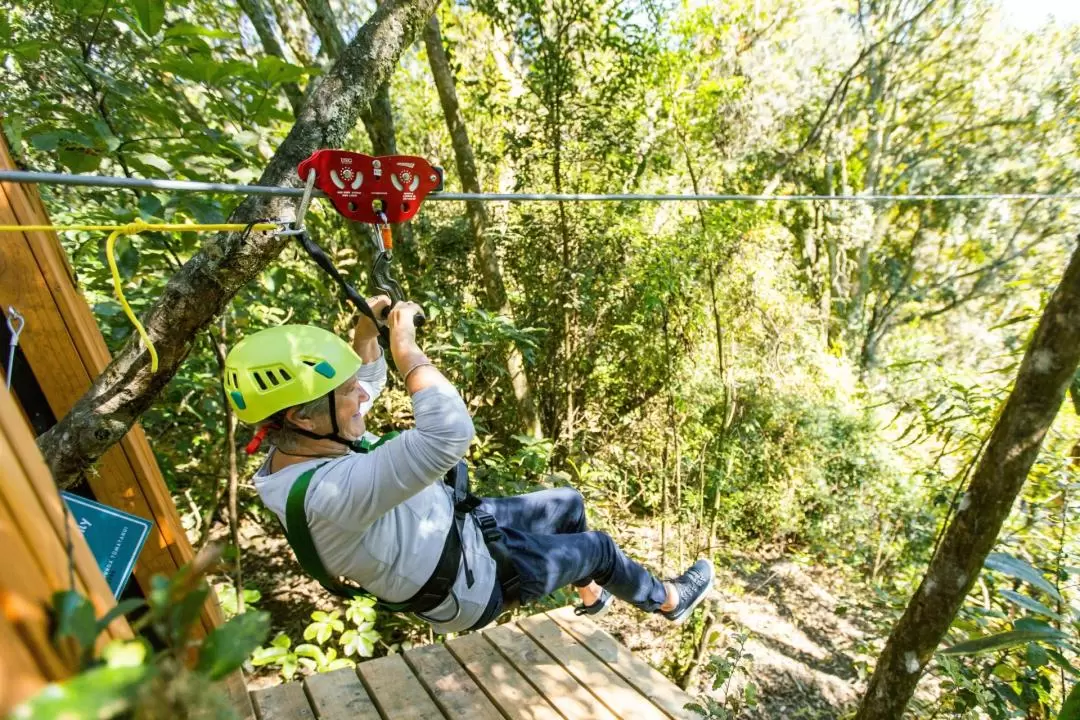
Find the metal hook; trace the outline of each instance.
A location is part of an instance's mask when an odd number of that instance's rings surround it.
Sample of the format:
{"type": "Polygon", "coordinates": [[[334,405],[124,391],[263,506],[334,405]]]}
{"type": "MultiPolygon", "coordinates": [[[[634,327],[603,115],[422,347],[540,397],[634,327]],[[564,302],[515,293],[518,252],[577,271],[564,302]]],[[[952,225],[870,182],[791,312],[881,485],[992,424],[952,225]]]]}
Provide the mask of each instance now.
{"type": "Polygon", "coordinates": [[[303,195],[301,199],[293,225],[293,229],[289,230],[282,230],[276,234],[285,236],[298,235],[304,232],[304,220],[309,206],[313,191],[316,177],[316,170],[313,168],[309,170],[303,195]]]}
{"type": "Polygon", "coordinates": [[[15,351],[18,344],[18,340],[25,324],[25,318],[12,306],[8,306],[6,323],[11,336],[9,343],[9,350],[7,362],[5,370],[5,379],[6,389],[10,390],[12,381],[12,374],[15,351]]]}
{"type": "Polygon", "coordinates": [[[8,306],[7,327],[11,335],[10,345],[17,345],[19,336],[25,324],[25,318],[12,306],[8,306]]]}

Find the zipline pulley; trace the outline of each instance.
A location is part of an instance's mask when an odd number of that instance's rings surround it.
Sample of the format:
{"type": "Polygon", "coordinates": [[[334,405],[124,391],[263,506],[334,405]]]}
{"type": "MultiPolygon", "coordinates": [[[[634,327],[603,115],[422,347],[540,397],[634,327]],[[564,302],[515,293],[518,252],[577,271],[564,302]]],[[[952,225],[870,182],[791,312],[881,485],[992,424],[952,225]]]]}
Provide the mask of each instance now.
{"type": "MultiPolygon", "coordinates": [[[[369,224],[373,231],[373,261],[371,273],[372,286],[388,295],[394,305],[406,299],[402,287],[391,275],[393,242],[390,224],[408,221],[414,217],[427,195],[443,188],[443,171],[420,157],[401,155],[375,157],[343,150],[318,150],[298,165],[298,172],[306,187],[294,230],[285,233],[300,235],[303,231],[303,216],[313,185],[325,193],[337,211],[348,220],[369,224]]],[[[315,260],[325,269],[325,263],[311,251],[311,240],[303,238],[302,243],[315,260]]],[[[427,321],[422,313],[414,317],[415,326],[420,327],[427,321]]],[[[385,320],[390,310],[386,308],[381,319],[385,320]]],[[[347,292],[351,299],[356,294],[347,292]]]]}

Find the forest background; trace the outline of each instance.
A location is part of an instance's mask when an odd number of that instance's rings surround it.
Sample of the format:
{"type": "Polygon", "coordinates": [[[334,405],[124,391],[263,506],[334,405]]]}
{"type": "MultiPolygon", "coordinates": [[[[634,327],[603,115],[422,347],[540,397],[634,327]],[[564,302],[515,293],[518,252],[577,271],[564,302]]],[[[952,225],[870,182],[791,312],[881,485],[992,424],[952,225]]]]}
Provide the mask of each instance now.
{"type": "MultiPolygon", "coordinates": [[[[421,342],[466,398],[479,432],[470,456],[480,491],[497,495],[568,483],[587,495],[593,525],[608,530],[666,575],[706,551],[721,570],[717,595],[695,622],[676,632],[621,608],[608,627],[678,682],[711,695],[715,717],[840,717],[851,711],[885,638],[923,574],[1012,383],[1028,339],[1076,241],[1080,203],[1051,200],[745,203],[427,203],[416,220],[398,231],[397,274],[431,319],[421,342]]],[[[984,0],[715,0],[689,3],[544,0],[482,0],[442,6],[350,136],[350,150],[421,154],[446,168],[448,190],[590,193],[933,194],[1070,191],[1080,179],[1080,25],[1023,22],[984,0]]],[[[320,75],[374,8],[362,2],[301,1],[2,0],[0,94],[5,136],[20,164],[34,169],[244,183],[257,179],[320,75]]],[[[248,481],[261,458],[242,454],[250,429],[236,428],[219,386],[224,351],[246,334],[283,322],[316,323],[347,335],[355,318],[338,293],[302,254],[288,248],[199,341],[143,421],[194,543],[225,534],[239,550],[234,572],[217,587],[234,612],[254,604],[272,611],[280,636],[255,661],[288,676],[430,640],[420,624],[337,605],[304,579],[248,481]],[[320,652],[295,653],[300,634],[320,652]]],[[[988,566],[954,623],[949,643],[989,637],[978,654],[938,655],[909,710],[916,717],[1053,717],[1075,680],[1080,542],[1076,522],[1080,393],[1059,414],[988,566]],[[1053,642],[1011,642],[1000,634],[1027,630],[1053,642]]],[[[229,196],[41,187],[53,222],[224,221],[237,201],[229,196]]],[[[117,243],[126,294],[138,313],[156,299],[169,276],[200,248],[200,236],[146,234],[117,243]]],[[[63,237],[81,286],[114,352],[132,333],[111,293],[101,234],[71,232],[63,237]]],[[[369,236],[317,202],[306,222],[360,287],[367,283],[369,236]]],[[[368,422],[378,432],[408,425],[408,398],[393,381],[368,422]]]]}

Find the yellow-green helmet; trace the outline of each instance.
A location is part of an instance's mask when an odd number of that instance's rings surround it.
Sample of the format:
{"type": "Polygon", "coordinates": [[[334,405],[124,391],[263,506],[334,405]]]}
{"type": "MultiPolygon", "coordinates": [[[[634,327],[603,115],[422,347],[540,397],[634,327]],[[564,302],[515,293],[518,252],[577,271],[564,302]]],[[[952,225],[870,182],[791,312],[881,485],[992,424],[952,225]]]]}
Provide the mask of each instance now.
{"type": "Polygon", "coordinates": [[[302,325],[284,325],[264,330],[247,337],[232,348],[227,357],[224,381],[224,387],[240,421],[252,424],[258,423],[284,409],[309,402],[327,394],[346,381],[361,367],[362,361],[350,345],[335,334],[318,327],[302,325]]]}

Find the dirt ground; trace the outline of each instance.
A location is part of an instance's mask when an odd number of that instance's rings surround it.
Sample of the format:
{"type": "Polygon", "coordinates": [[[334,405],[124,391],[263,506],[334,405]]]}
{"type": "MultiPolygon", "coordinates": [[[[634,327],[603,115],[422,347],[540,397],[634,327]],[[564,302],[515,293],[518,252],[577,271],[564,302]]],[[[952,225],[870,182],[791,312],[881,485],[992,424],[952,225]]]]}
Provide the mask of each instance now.
{"type": "MultiPolygon", "coordinates": [[[[715,620],[712,640],[703,658],[723,654],[737,632],[748,634],[739,668],[745,669],[719,690],[711,690],[712,676],[707,670],[697,672],[689,691],[697,696],[706,693],[723,702],[725,694],[740,698],[747,680],[757,685],[757,708],[742,710],[741,719],[774,718],[817,720],[838,718],[852,709],[864,684],[860,671],[873,659],[862,651],[869,629],[846,611],[855,605],[844,598],[847,590],[828,570],[803,568],[790,559],[743,556],[724,564],[716,562],[717,578],[713,594],[698,613],[711,613],[715,620]]],[[[245,586],[257,588],[262,594],[258,607],[271,613],[274,633],[284,631],[298,643],[312,611],[338,608],[338,602],[300,572],[279,528],[248,522],[242,528],[245,586]]],[[[632,608],[618,604],[613,612],[598,622],[635,653],[678,682],[691,663],[704,620],[675,627],[659,616],[646,617],[632,608]]],[[[629,554],[657,567],[660,543],[653,528],[624,526],[614,533],[629,554]]],[[[249,675],[249,685],[253,690],[281,682],[273,670],[263,668],[249,675]]]]}

